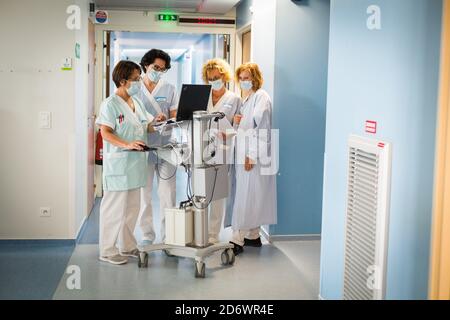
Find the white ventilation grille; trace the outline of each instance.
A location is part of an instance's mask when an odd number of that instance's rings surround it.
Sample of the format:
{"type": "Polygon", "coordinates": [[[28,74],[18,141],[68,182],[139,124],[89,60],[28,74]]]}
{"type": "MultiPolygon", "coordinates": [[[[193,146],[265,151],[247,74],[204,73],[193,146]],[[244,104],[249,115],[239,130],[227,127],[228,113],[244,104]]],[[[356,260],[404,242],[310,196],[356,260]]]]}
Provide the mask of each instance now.
{"type": "Polygon", "coordinates": [[[350,136],[349,143],[349,163],[345,247],[344,286],[344,300],[373,300],[384,299],[385,293],[385,283],[386,267],[390,180],[391,158],[391,144],[356,136],[350,136]]]}

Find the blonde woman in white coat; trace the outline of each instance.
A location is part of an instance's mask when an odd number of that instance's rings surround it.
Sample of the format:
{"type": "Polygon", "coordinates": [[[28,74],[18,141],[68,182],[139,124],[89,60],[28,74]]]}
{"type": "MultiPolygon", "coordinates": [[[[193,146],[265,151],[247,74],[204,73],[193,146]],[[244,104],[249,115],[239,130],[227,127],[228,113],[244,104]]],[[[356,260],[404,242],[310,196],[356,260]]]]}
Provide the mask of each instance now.
{"type": "MultiPolygon", "coordinates": [[[[232,74],[231,69],[227,62],[221,59],[212,59],[203,64],[202,73],[203,80],[206,84],[210,84],[212,87],[208,108],[208,112],[221,112],[225,114],[225,118],[218,121],[217,126],[219,130],[216,146],[227,146],[230,151],[232,148],[232,139],[226,136],[226,128],[233,127],[234,117],[239,111],[241,104],[241,99],[233,92],[227,89],[226,85],[232,78],[232,74]]],[[[221,199],[212,202],[210,206],[209,225],[209,243],[217,243],[225,210],[226,199],[221,199]]],[[[230,157],[221,152],[223,148],[217,148],[215,154],[210,161],[216,164],[225,164],[230,157]]],[[[232,185],[233,172],[229,166],[229,185],[232,185]]]]}

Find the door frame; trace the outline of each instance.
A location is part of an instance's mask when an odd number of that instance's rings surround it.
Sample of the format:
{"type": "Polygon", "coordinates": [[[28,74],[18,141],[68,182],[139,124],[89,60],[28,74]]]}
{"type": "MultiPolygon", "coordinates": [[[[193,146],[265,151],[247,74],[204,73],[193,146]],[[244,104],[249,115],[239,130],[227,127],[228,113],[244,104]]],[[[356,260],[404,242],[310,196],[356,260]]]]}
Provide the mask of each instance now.
{"type": "MultiPolygon", "coordinates": [[[[123,23],[125,18],[128,21],[133,21],[133,13],[121,11],[110,11],[110,24],[95,24],[96,48],[104,48],[105,40],[105,34],[107,31],[114,32],[139,32],[162,33],[184,33],[207,34],[230,34],[230,65],[233,71],[235,68],[235,49],[236,29],[230,27],[212,26],[188,26],[157,24],[141,24],[142,20],[136,21],[135,24],[123,23]],[[124,16],[122,19],[120,15],[124,16]]],[[[95,113],[98,114],[101,103],[104,100],[106,80],[107,76],[104,67],[106,58],[105,54],[105,50],[96,50],[96,57],[95,80],[95,113]]],[[[96,197],[102,197],[103,193],[102,182],[102,166],[96,166],[95,178],[96,192],[96,197]]],[[[149,17],[158,13],[149,11],[144,14],[149,17]]],[[[231,90],[233,90],[233,85],[230,86],[231,90]]],[[[145,23],[149,22],[144,18],[145,23]]],[[[183,16],[188,16],[188,14],[183,14],[183,16]]],[[[226,15],[220,17],[227,17],[226,15]]]]}
{"type": "Polygon", "coordinates": [[[95,152],[96,136],[95,119],[96,121],[95,112],[95,80],[96,73],[95,71],[96,59],[95,25],[90,18],[88,20],[88,88],[87,90],[88,94],[87,119],[88,123],[87,130],[88,130],[87,137],[87,167],[86,182],[87,200],[86,215],[88,218],[95,204],[96,191],[95,193],[95,152]],[[93,47],[91,47],[91,42],[92,40],[93,47]]]}
{"type": "MultiPolygon", "coordinates": [[[[243,34],[244,34],[252,30],[252,22],[249,22],[242,27],[236,30],[236,41],[235,39],[236,47],[236,57],[235,62],[236,60],[236,66],[238,66],[242,64],[242,38],[243,34]]],[[[253,57],[253,46],[251,46],[251,51],[250,56],[252,60],[253,57]]],[[[251,43],[255,42],[254,41],[253,36],[253,32],[251,35],[251,43]]]]}
{"type": "MultiPolygon", "coordinates": [[[[243,60],[242,49],[243,49],[242,38],[243,34],[244,34],[249,31],[252,31],[252,26],[252,22],[251,21],[246,24],[240,28],[236,30],[235,43],[236,47],[235,54],[235,68],[232,70],[236,70],[236,68],[242,64],[243,60]]],[[[239,86],[235,84],[234,90],[237,95],[241,96],[241,92],[239,86]]],[[[250,55],[251,61],[253,58],[253,45],[251,45],[250,55]]],[[[253,36],[253,31],[251,34],[251,43],[253,44],[254,41],[253,36]]]]}
{"type": "Polygon", "coordinates": [[[438,122],[436,141],[435,183],[434,188],[432,234],[429,288],[429,299],[438,300],[446,300],[450,299],[450,199],[449,195],[450,193],[450,0],[444,0],[442,29],[441,52],[440,78],[438,122]]]}
{"type": "MultiPolygon", "coordinates": [[[[126,25],[122,25],[106,24],[108,25],[96,24],[96,42],[97,48],[103,48],[105,39],[104,33],[107,31],[116,32],[139,32],[162,33],[185,33],[208,34],[230,34],[230,52],[235,51],[235,39],[236,29],[227,27],[217,27],[211,26],[198,27],[180,26],[176,25],[169,29],[159,26],[146,26],[126,25]]],[[[104,88],[106,76],[105,70],[103,68],[106,58],[104,54],[104,50],[97,50],[96,55],[97,62],[96,67],[96,92],[95,96],[96,102],[96,113],[98,113],[100,105],[104,98],[104,88]]],[[[235,55],[230,54],[230,65],[234,70],[235,64],[235,55]]]]}

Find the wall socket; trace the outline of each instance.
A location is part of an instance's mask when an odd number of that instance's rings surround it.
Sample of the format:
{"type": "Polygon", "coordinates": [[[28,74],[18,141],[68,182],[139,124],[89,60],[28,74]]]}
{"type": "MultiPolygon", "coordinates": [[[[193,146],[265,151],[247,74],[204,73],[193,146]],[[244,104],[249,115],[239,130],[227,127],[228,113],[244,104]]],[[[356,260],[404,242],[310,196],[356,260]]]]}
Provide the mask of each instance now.
{"type": "Polygon", "coordinates": [[[40,217],[51,217],[51,209],[48,207],[41,207],[40,210],[40,217]]]}

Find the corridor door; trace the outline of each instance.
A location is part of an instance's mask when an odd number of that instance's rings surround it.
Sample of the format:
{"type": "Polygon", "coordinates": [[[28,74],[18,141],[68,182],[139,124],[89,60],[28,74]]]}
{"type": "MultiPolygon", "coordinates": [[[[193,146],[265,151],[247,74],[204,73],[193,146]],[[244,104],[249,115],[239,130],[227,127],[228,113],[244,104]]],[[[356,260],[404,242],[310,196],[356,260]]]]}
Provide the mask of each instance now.
{"type": "Polygon", "coordinates": [[[251,61],[251,31],[249,31],[242,34],[242,63],[246,63],[251,61]]]}

